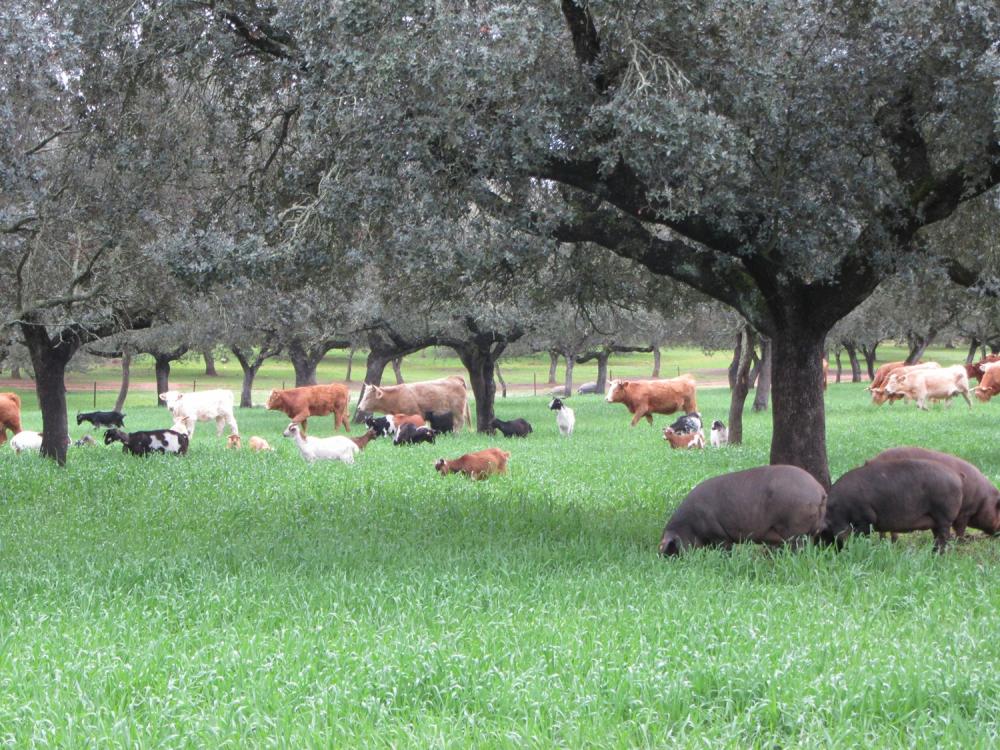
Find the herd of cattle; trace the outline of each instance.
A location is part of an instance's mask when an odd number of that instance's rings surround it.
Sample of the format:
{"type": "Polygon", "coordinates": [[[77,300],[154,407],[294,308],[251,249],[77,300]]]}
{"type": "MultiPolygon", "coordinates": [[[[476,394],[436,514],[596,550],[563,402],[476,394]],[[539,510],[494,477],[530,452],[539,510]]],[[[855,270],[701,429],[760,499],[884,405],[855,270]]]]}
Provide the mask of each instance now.
{"type": "MultiPolygon", "coordinates": [[[[963,539],[968,526],[992,534],[1000,533],[1000,492],[975,466],[957,457],[914,447],[889,449],[841,477],[828,492],[807,472],[792,466],[768,466],[717,476],[702,482],[689,493],[666,524],[658,550],[666,556],[699,546],[755,542],[773,545],[795,543],[805,538],[841,545],[849,533],[932,531],[938,551],[946,546],[952,528],[963,539]]],[[[439,434],[472,426],[465,380],[455,375],[436,380],[392,386],[365,385],[358,410],[384,417],[367,416],[363,436],[340,435],[322,438],[307,435],[308,418],[333,415],[335,432],[341,428],[349,434],[349,390],[342,384],[317,385],[272,391],[265,407],[284,413],[291,420],[282,435],[294,440],[305,461],[338,460],[349,464],[377,437],[392,436],[395,446],[434,441],[439,434]]],[[[77,422],[106,428],[104,443],[121,442],[125,453],[142,456],[155,452],[185,455],[198,421],[215,421],[218,435],[229,425],[228,447],[242,447],[230,390],[191,393],[168,391],[159,395],[174,419],[171,429],[124,432],[124,414],[115,411],[78,413],[77,422]]],[[[907,398],[926,410],[928,401],[946,401],[959,394],[970,404],[968,378],[980,380],[975,395],[984,402],[1000,391],[1000,356],[993,355],[974,365],[942,367],[936,363],[889,363],[879,368],[869,389],[875,404],[907,398]]],[[[632,427],[644,418],[652,425],[654,414],[682,414],[662,435],[673,448],[705,447],[693,376],[685,375],[673,379],[644,381],[614,380],[605,396],[608,403],[623,403],[632,415],[632,427]]],[[[433,465],[440,474],[461,473],[475,480],[506,472],[511,452],[490,447],[449,460],[439,458],[433,465]]],[[[16,452],[39,448],[42,434],[21,429],[19,396],[0,392],[0,445],[12,431],[11,445],[16,452]]],[[[575,412],[556,397],[550,403],[560,435],[571,437],[575,426],[575,412]]],[[[492,429],[510,437],[525,437],[534,431],[526,419],[493,420],[492,429]]],[[[715,420],[711,430],[711,444],[718,448],[728,440],[724,424],[715,420]]],[[[266,439],[253,435],[247,442],[252,451],[272,450],[266,439]]],[[[86,437],[76,444],[95,443],[86,437]]]]}

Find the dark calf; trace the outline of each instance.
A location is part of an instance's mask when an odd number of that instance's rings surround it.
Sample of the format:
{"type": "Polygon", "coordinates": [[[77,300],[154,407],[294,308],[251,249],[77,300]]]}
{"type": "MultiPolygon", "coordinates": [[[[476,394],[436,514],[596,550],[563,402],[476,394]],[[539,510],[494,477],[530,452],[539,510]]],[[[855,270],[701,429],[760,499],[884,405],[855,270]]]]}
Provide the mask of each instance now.
{"type": "Polygon", "coordinates": [[[76,420],[78,425],[85,421],[89,422],[95,427],[116,427],[123,428],[123,422],[126,415],[117,411],[94,411],[85,413],[77,413],[76,420]]]}
{"type": "Polygon", "coordinates": [[[894,460],[882,460],[870,462],[843,475],[831,488],[824,527],[821,534],[823,541],[841,543],[851,533],[867,534],[872,531],[897,533],[932,529],[937,550],[943,551],[950,536],[950,528],[961,510],[963,494],[963,480],[959,474],[937,461],[901,458],[894,460]]]}
{"type": "Polygon", "coordinates": [[[409,423],[405,423],[399,427],[393,440],[393,444],[398,446],[401,445],[414,444],[426,442],[431,443],[435,442],[435,432],[426,426],[418,427],[409,423]]]}
{"type": "Polygon", "coordinates": [[[713,545],[727,547],[740,542],[755,542],[778,546],[804,536],[814,536],[820,531],[826,504],[826,491],[812,476],[800,468],[786,465],[760,467],[710,478],[697,486],[688,494],[671,517],[664,530],[659,547],[660,555],[675,555],[689,548],[713,545]]]}
{"type": "Polygon", "coordinates": [[[429,427],[437,434],[454,431],[454,415],[450,412],[440,412],[424,411],[423,416],[429,427]]]}
{"type": "Polygon", "coordinates": [[[525,437],[533,431],[529,422],[522,418],[506,421],[496,418],[491,421],[491,428],[500,431],[508,438],[515,436],[520,437],[525,437]]]}
{"type": "Polygon", "coordinates": [[[956,456],[937,451],[919,447],[898,447],[886,450],[876,456],[869,462],[905,459],[922,459],[936,461],[958,473],[962,478],[962,505],[952,527],[959,538],[964,538],[968,526],[990,534],[1000,533],[1000,492],[980,470],[972,464],[956,456]]]}

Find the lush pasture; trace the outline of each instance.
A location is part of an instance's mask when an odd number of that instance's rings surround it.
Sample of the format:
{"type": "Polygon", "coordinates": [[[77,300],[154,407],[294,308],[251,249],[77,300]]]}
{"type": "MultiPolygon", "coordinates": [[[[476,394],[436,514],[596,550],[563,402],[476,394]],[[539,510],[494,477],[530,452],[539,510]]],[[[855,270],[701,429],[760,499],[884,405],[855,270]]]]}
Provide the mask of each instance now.
{"type": "MultiPolygon", "coordinates": [[[[577,434],[561,440],[542,396],[497,402],[500,417],[527,416],[536,432],[523,442],[465,434],[405,449],[377,440],[351,468],[339,463],[305,466],[291,442],[279,436],[285,417],[258,410],[237,412],[243,435],[261,434],[278,449],[270,456],[228,452],[212,427],[201,423],[187,458],[133,459],[112,448],[72,449],[66,469],[0,449],[0,741],[13,745],[113,746],[462,747],[636,746],[825,747],[997,746],[1000,711],[999,541],[978,540],[938,558],[925,534],[892,545],[875,540],[853,543],[843,552],[702,551],[667,562],[654,553],[665,518],[692,486],[710,475],[767,462],[770,416],[746,415],[747,446],[720,451],[674,452],[645,423],[630,431],[624,407],[576,396],[577,434]],[[434,474],[432,461],[495,443],[512,450],[511,476],[478,483],[434,474]]],[[[834,477],[889,445],[916,443],[961,453],[1000,483],[1000,458],[994,449],[997,405],[956,406],[923,414],[902,406],[871,408],[861,387],[844,385],[828,391],[829,443],[834,477]]],[[[130,429],[168,425],[164,410],[129,407],[130,429]]],[[[704,390],[699,397],[705,418],[725,417],[729,392],[704,390]]],[[[330,417],[309,424],[315,434],[330,434],[330,417]]],[[[72,398],[71,411],[89,406],[89,396],[72,398]]],[[[38,412],[26,412],[26,427],[40,427],[38,412]]]]}

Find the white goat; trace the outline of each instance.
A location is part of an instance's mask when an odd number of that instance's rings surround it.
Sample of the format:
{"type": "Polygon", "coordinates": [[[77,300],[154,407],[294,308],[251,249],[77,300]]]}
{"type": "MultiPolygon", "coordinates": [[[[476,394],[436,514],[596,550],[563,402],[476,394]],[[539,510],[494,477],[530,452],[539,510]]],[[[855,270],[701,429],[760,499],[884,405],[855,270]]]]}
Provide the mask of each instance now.
{"type": "Polygon", "coordinates": [[[316,460],[339,460],[352,465],[360,449],[356,443],[347,437],[339,435],[325,438],[320,438],[302,435],[299,425],[293,422],[283,431],[283,436],[294,438],[302,456],[307,462],[311,463],[316,460]]]}
{"type": "Polygon", "coordinates": [[[43,437],[41,433],[35,431],[23,430],[13,436],[10,440],[10,446],[16,454],[30,450],[40,450],[43,437]]]}

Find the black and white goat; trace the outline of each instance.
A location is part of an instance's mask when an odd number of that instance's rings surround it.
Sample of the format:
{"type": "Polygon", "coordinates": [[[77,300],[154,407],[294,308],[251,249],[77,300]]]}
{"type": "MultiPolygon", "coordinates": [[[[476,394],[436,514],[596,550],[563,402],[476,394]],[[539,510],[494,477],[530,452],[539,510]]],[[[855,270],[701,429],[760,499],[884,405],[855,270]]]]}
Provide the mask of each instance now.
{"type": "Polygon", "coordinates": [[[393,444],[397,446],[415,444],[424,442],[431,443],[435,443],[435,433],[432,429],[425,426],[420,427],[408,423],[400,425],[393,440],[393,444]]]}
{"type": "Polygon", "coordinates": [[[572,409],[564,404],[559,398],[554,398],[550,403],[548,408],[557,412],[556,419],[560,434],[565,437],[569,437],[573,432],[575,425],[575,415],[572,409]]]}
{"type": "Polygon", "coordinates": [[[117,411],[91,411],[93,412],[79,413],[76,416],[77,425],[81,424],[85,421],[90,422],[94,428],[105,427],[113,427],[124,428],[124,422],[125,414],[117,411]]]}
{"type": "Polygon", "coordinates": [[[671,424],[670,428],[677,434],[702,433],[703,424],[701,414],[695,411],[680,417],[671,424]]]}
{"type": "Polygon", "coordinates": [[[391,425],[389,419],[386,417],[377,417],[369,416],[365,418],[364,423],[369,429],[375,432],[376,437],[382,437],[390,434],[391,430],[391,425]]]}
{"type": "Polygon", "coordinates": [[[123,452],[138,456],[145,456],[152,452],[185,455],[188,449],[189,441],[188,435],[174,430],[162,430],[136,431],[128,433],[118,429],[110,429],[105,432],[104,441],[107,446],[116,441],[123,443],[123,452]]]}

